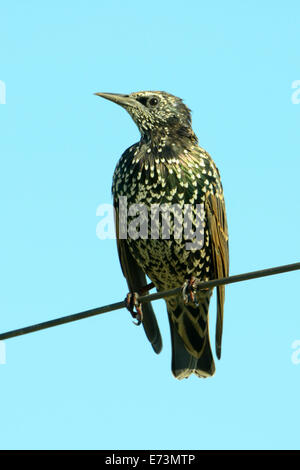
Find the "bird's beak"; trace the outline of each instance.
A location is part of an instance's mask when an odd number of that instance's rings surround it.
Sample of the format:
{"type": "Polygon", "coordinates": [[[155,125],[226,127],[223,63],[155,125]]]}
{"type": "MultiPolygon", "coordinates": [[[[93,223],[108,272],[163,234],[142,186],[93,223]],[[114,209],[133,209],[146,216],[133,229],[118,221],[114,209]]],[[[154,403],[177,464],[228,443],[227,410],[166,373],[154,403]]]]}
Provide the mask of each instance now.
{"type": "Polygon", "coordinates": [[[125,108],[129,106],[130,107],[137,106],[137,101],[129,95],[113,93],[94,93],[94,95],[99,96],[106,99],[111,101],[125,108]]]}

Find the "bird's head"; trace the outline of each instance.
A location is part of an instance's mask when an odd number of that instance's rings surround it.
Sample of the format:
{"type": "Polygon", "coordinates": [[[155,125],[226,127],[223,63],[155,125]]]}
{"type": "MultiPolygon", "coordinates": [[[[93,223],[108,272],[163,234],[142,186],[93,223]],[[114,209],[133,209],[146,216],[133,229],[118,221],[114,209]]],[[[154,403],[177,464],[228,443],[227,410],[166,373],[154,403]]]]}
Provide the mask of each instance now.
{"type": "Polygon", "coordinates": [[[95,93],[96,95],[109,100],[123,107],[129,113],[141,132],[142,136],[149,135],[147,136],[154,137],[156,133],[167,133],[172,134],[177,133],[183,136],[194,136],[191,126],[191,114],[189,108],[185,105],[181,99],[177,97],[162,91],[141,91],[129,94],[95,93]]]}

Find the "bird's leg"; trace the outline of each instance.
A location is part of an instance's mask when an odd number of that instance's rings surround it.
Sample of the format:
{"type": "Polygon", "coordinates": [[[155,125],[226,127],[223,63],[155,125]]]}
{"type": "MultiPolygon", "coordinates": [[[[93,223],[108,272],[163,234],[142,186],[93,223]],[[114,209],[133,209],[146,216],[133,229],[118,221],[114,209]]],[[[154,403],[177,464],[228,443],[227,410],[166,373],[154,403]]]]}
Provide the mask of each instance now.
{"type": "Polygon", "coordinates": [[[143,319],[143,315],[141,302],[139,300],[139,296],[143,295],[151,289],[155,287],[153,283],[152,282],[144,286],[137,291],[139,292],[128,293],[125,299],[125,305],[131,314],[137,321],[132,323],[136,324],[134,325],[139,325],[142,323],[143,319]]]}
{"type": "Polygon", "coordinates": [[[186,280],[183,286],[182,292],[184,303],[187,304],[190,302],[196,304],[194,305],[198,306],[198,304],[195,298],[195,294],[197,290],[197,279],[193,276],[190,277],[190,278],[186,280]]]}
{"type": "Polygon", "coordinates": [[[143,319],[143,315],[141,303],[139,300],[139,294],[136,292],[132,293],[128,293],[125,299],[125,305],[127,309],[128,309],[134,319],[138,320],[136,322],[132,322],[137,326],[141,324],[143,319]]]}
{"type": "Polygon", "coordinates": [[[138,290],[138,293],[139,295],[143,295],[147,292],[155,287],[154,283],[152,282],[143,287],[138,290]]]}

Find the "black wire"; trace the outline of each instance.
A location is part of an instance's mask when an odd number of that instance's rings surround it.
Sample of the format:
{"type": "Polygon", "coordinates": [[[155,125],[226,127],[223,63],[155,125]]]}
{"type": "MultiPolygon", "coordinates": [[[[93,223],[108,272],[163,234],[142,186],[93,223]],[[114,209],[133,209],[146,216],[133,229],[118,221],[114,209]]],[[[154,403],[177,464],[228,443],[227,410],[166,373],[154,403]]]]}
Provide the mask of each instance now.
{"type": "MultiPolygon", "coordinates": [[[[125,301],[121,301],[116,303],[70,315],[18,329],[9,331],[5,333],[0,334],[0,340],[4,340],[60,325],[72,322],[97,315],[124,308],[125,306],[125,301]]],[[[295,263],[293,264],[285,265],[247,273],[231,276],[230,277],[202,282],[197,282],[197,289],[213,288],[220,285],[225,285],[263,277],[298,270],[300,269],[300,263],[295,263]]],[[[171,296],[182,292],[182,287],[180,287],[165,291],[147,295],[139,298],[142,303],[148,302],[171,296]]]]}

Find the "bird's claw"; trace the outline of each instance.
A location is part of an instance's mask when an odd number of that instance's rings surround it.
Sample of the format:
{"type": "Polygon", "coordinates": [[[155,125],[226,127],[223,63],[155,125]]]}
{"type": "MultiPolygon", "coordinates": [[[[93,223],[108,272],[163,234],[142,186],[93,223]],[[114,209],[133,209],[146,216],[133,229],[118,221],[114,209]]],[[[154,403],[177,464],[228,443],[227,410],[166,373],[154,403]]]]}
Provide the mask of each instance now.
{"type": "Polygon", "coordinates": [[[198,306],[199,305],[195,297],[195,294],[197,290],[196,287],[196,281],[197,281],[195,277],[191,277],[190,279],[186,280],[183,286],[182,292],[183,298],[184,303],[187,304],[191,302],[192,303],[196,306],[198,306]]]}
{"type": "Polygon", "coordinates": [[[143,315],[141,303],[139,300],[139,296],[138,293],[134,292],[135,293],[128,293],[125,299],[125,303],[126,307],[129,311],[131,313],[132,317],[136,319],[137,320],[132,322],[137,326],[142,323],[143,319],[143,315]]]}

